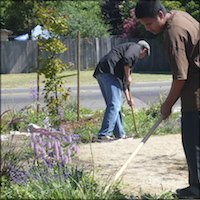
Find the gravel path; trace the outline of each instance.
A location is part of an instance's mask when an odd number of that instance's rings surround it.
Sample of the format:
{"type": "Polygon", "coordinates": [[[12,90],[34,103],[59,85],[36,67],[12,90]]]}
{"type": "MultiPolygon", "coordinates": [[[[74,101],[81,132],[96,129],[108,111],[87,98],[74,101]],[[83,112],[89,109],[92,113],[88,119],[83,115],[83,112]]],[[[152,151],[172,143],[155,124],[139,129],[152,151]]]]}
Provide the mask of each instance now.
{"type": "MultiPolygon", "coordinates": [[[[122,175],[122,181],[123,185],[121,189],[124,194],[136,195],[141,193],[160,194],[167,191],[171,191],[173,192],[178,188],[187,186],[187,169],[181,141],[180,133],[175,135],[155,136],[151,136],[142,148],[129,164],[122,175]]],[[[141,140],[142,139],[136,139],[128,138],[105,143],[91,143],[92,150],[95,169],[95,177],[101,181],[107,181],[110,176],[114,177],[116,173],[126,161],[137,147],[141,140]]],[[[91,166],[92,160],[90,144],[81,144],[79,147],[79,151],[78,158],[87,166],[91,166]]]]}

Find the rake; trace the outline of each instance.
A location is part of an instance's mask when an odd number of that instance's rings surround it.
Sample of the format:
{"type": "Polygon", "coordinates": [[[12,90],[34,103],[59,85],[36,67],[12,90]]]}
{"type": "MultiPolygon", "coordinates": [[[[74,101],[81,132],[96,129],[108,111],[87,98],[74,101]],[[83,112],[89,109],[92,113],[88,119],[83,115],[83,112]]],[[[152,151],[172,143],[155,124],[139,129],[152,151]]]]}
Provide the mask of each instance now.
{"type": "Polygon", "coordinates": [[[149,131],[144,137],[133,153],[131,155],[124,164],[118,171],[115,176],[112,182],[106,186],[105,191],[104,189],[104,193],[106,193],[110,187],[111,185],[112,187],[113,183],[117,181],[127,167],[128,165],[131,161],[137,154],[139,151],[143,146],[151,135],[159,125],[162,122],[163,118],[161,115],[158,120],[156,122],[151,128],[149,131]]]}

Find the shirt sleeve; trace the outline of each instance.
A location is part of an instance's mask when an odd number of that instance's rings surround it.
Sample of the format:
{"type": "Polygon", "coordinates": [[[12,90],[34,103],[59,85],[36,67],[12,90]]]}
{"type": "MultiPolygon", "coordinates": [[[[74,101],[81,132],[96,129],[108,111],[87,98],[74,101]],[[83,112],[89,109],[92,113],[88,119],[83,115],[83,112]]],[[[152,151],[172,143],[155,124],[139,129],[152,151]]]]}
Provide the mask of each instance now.
{"type": "Polygon", "coordinates": [[[169,34],[169,37],[166,45],[169,47],[167,48],[169,60],[172,70],[174,80],[185,80],[187,79],[189,64],[186,53],[185,44],[185,38],[183,34],[176,32],[176,34],[173,33],[169,34]]]}
{"type": "Polygon", "coordinates": [[[135,63],[135,62],[139,56],[139,46],[137,45],[131,45],[126,51],[123,58],[124,65],[129,65],[130,67],[131,69],[132,67],[135,63]]]}

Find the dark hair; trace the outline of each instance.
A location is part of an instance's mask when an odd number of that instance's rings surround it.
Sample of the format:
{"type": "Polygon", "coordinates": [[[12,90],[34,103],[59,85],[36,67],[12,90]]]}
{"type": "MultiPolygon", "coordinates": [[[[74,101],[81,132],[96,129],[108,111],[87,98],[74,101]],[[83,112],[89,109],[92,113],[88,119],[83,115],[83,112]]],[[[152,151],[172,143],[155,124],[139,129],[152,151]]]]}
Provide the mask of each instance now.
{"type": "Polygon", "coordinates": [[[138,0],[137,5],[136,3],[135,14],[137,19],[138,17],[138,19],[147,17],[154,18],[158,15],[159,11],[161,11],[165,14],[167,13],[166,9],[161,3],[159,0],[138,0]]]}

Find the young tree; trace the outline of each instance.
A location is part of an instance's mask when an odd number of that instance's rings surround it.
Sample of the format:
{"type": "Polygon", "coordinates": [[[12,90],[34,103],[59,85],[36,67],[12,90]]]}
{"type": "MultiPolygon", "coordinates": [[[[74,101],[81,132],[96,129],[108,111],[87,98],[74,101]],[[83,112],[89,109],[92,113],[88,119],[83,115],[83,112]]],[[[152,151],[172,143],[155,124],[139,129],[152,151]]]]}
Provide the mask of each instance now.
{"type": "Polygon", "coordinates": [[[61,36],[66,35],[67,31],[66,18],[60,15],[52,8],[43,7],[39,7],[37,13],[38,19],[43,28],[49,31],[50,37],[46,39],[39,38],[38,43],[40,54],[39,70],[39,74],[43,74],[45,77],[44,84],[44,98],[46,105],[51,124],[52,124],[58,128],[60,124],[62,119],[62,114],[67,98],[69,94],[68,90],[66,90],[65,86],[65,82],[61,73],[67,69],[67,64],[63,63],[61,59],[58,58],[58,55],[65,52],[67,49],[60,39],[61,36]]]}

